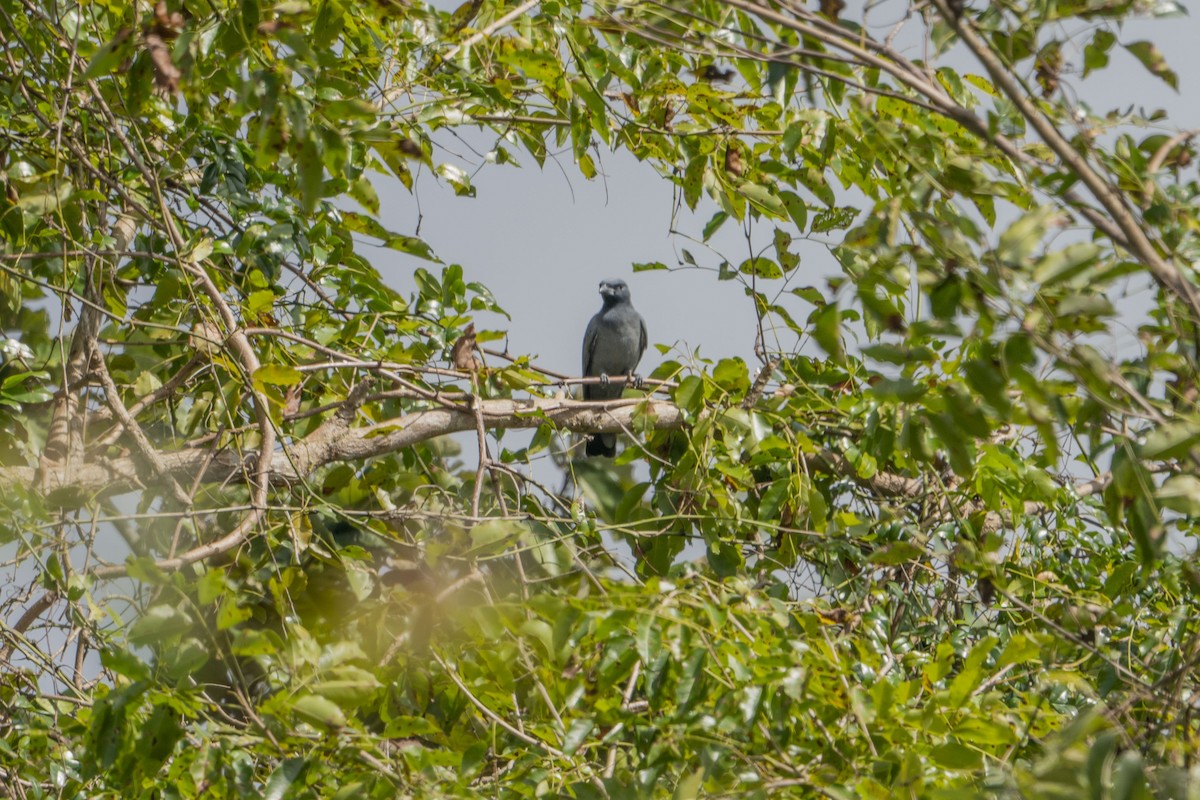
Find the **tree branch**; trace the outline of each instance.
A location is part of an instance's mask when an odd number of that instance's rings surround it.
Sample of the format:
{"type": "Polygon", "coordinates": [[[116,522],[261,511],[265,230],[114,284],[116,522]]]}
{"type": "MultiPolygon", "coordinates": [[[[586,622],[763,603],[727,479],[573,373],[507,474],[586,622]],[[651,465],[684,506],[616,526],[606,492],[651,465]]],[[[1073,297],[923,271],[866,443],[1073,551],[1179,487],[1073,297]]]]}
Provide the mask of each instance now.
{"type": "Polygon", "coordinates": [[[191,499],[172,475],[165,472],[159,453],[152,445],[143,430],[123,404],[119,390],[108,371],[103,355],[93,340],[92,347],[95,354],[96,374],[104,391],[109,407],[120,423],[133,440],[140,454],[144,457],[156,476],[162,476],[175,499],[186,508],[191,505],[191,499]]]}
{"type": "MultiPolygon", "coordinates": [[[[63,468],[81,457],[83,435],[79,412],[81,386],[87,373],[98,333],[104,317],[104,309],[101,298],[109,267],[102,258],[88,259],[84,302],[80,304],[78,322],[71,336],[69,351],[64,360],[63,383],[57,396],[42,457],[42,468],[48,472],[63,468]]],[[[127,249],[134,237],[137,225],[132,216],[126,212],[113,223],[111,231],[115,244],[113,249],[119,252],[127,249]]]]}
{"type": "MultiPolygon", "coordinates": [[[[289,459],[272,459],[269,476],[272,486],[296,482],[318,468],[332,462],[359,460],[391,453],[442,435],[475,429],[475,412],[467,406],[452,406],[419,411],[361,428],[351,428],[345,416],[334,416],[306,438],[287,448],[289,459]]],[[[482,400],[480,410],[489,429],[533,429],[545,424],[576,432],[620,432],[631,427],[638,412],[648,414],[655,429],[681,428],[684,414],[673,404],[662,400],[625,399],[603,402],[540,398],[523,400],[482,400]]],[[[119,494],[139,487],[135,457],[99,459],[70,468],[52,467],[44,472],[46,491],[68,490],[84,494],[119,494]]],[[[193,480],[211,454],[206,450],[192,449],[157,453],[165,477],[193,480]]],[[[215,453],[203,476],[206,481],[220,482],[251,468],[259,451],[229,451],[215,453]]],[[[29,484],[36,474],[33,467],[0,467],[0,491],[15,485],[29,484]]]]}
{"type": "Polygon", "coordinates": [[[1157,283],[1180,300],[1190,312],[1193,320],[1200,319],[1200,293],[1177,265],[1164,259],[1127,203],[1125,195],[1102,175],[1072,145],[1026,95],[1009,70],[1005,68],[991,48],[982,38],[972,21],[964,15],[955,15],[946,0],[933,0],[940,14],[955,30],[987,71],[993,82],[1012,103],[1062,162],[1085,186],[1116,224],[1123,237],[1123,243],[1140,262],[1146,266],[1157,283]]]}
{"type": "MultiPolygon", "coordinates": [[[[336,462],[359,461],[391,453],[446,434],[479,429],[480,420],[487,429],[533,429],[546,424],[578,433],[628,432],[637,416],[645,414],[654,430],[678,429],[684,425],[684,415],[676,405],[662,400],[632,398],[601,402],[541,398],[481,400],[465,405],[427,409],[359,428],[350,428],[356,410],[368,392],[370,381],[356,386],[337,412],[303,440],[286,447],[287,458],[273,458],[266,481],[280,488],[299,482],[323,466],[336,462]]],[[[214,483],[253,474],[258,451],[188,449],[155,453],[152,461],[163,479],[214,483]]],[[[116,494],[137,489],[141,484],[136,457],[126,457],[49,470],[42,475],[45,487],[82,496],[116,494]]],[[[803,455],[806,468],[853,481],[880,497],[899,499],[922,497],[929,488],[921,478],[880,471],[867,478],[860,477],[851,461],[833,450],[826,449],[803,455]]],[[[160,569],[170,571],[232,550],[245,540],[241,524],[234,532],[175,557],[156,562],[160,569]]],[[[0,491],[15,485],[27,484],[34,478],[34,467],[0,468],[0,491]]],[[[1104,489],[1111,477],[1106,474],[1072,487],[1082,499],[1104,489]]],[[[125,565],[114,565],[93,571],[97,578],[114,578],[128,573],[125,565]]],[[[985,525],[996,528],[1013,523],[1010,517],[990,512],[985,525]]],[[[973,513],[985,509],[981,502],[966,501],[959,513],[973,513]]],[[[1043,503],[1025,503],[1025,514],[1040,513],[1043,503]]]]}

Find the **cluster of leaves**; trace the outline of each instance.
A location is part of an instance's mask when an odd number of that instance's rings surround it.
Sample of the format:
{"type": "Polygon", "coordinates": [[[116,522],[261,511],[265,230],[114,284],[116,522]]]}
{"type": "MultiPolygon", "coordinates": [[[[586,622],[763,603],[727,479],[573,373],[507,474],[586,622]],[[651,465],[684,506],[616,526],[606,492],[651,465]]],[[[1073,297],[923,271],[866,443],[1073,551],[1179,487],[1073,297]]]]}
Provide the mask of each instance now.
{"type": "MultiPolygon", "coordinates": [[[[46,3],[0,0],[0,304],[6,338],[0,361],[0,546],[19,592],[5,598],[0,654],[0,786],[12,796],[450,796],[808,795],[1185,796],[1199,737],[1195,712],[1199,575],[1190,561],[1200,484],[1197,456],[1197,193],[1189,142],[1072,105],[1060,88],[1068,44],[1081,45],[1083,73],[1105,70],[1126,5],[923,3],[912,18],[933,57],[953,48],[978,58],[977,73],[909,61],[830,4],[544,2],[535,8],[480,0],[446,14],[415,3],[46,3]],[[466,455],[442,438],[406,439],[426,411],[488,427],[482,403],[537,393],[545,377],[524,358],[472,375],[450,369],[450,353],[478,311],[503,312],[462,267],[440,265],[429,242],[384,226],[374,182],[433,174],[461,196],[475,194],[468,175],[439,155],[439,130],[489,130],[497,166],[567,148],[585,178],[596,176],[595,153],[625,148],[677,186],[679,207],[711,214],[697,237],[712,247],[732,220],[762,243],[748,259],[683,257],[749,294],[761,316],[755,369],[736,356],[697,368],[670,360],[658,368],[682,425],[663,430],[647,405],[633,415],[634,444],[613,464],[574,463],[544,416],[516,413],[504,425],[540,428],[527,446],[466,455]],[[1131,357],[1101,351],[1125,314],[1111,299],[1131,281],[1154,297],[1131,357]],[[416,293],[400,297],[360,251],[365,240],[413,257],[416,293]],[[799,285],[800,241],[825,245],[842,272],[825,287],[799,285]],[[530,466],[549,452],[565,470],[567,489],[550,489],[530,466]],[[356,449],[321,460],[357,429],[356,449]]],[[[1120,42],[1157,80],[1178,81],[1150,42],[1120,42]]]]}

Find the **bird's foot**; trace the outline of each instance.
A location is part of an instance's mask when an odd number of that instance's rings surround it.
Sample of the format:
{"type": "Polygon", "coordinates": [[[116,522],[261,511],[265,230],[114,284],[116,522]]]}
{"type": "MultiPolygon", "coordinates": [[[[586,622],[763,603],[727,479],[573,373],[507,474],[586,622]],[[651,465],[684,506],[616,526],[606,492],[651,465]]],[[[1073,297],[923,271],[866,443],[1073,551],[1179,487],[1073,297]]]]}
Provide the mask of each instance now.
{"type": "Polygon", "coordinates": [[[641,375],[633,374],[628,377],[634,389],[638,390],[642,389],[644,384],[644,380],[641,375]]]}
{"type": "Polygon", "coordinates": [[[609,376],[605,373],[601,373],[598,377],[601,385],[608,385],[610,382],[609,376]]]}

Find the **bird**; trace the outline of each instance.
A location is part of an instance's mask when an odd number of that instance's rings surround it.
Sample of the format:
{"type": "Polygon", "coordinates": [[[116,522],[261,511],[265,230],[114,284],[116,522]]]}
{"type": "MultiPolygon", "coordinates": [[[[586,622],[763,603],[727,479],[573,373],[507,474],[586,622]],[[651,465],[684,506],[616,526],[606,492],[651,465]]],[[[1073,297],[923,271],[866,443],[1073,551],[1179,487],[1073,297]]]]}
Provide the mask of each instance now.
{"type": "MultiPolygon", "coordinates": [[[[636,383],[641,382],[634,372],[647,346],[647,334],[644,319],[632,306],[628,285],[621,279],[607,279],[600,282],[599,289],[603,305],[588,323],[584,336],[582,354],[583,376],[601,378],[600,384],[586,384],[583,388],[583,398],[592,402],[621,398],[625,383],[609,384],[609,376],[633,376],[636,383]]],[[[591,435],[586,444],[585,452],[587,456],[616,456],[616,435],[611,432],[591,435]]]]}

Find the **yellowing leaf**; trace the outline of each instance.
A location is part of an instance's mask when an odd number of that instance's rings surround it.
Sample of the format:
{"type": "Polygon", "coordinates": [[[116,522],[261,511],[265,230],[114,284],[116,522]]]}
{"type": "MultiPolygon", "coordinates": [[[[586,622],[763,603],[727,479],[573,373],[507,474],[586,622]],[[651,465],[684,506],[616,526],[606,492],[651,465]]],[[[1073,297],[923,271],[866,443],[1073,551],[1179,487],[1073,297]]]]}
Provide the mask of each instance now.
{"type": "Polygon", "coordinates": [[[304,695],[293,701],[292,708],[299,717],[311,723],[334,727],[343,727],[347,721],[344,713],[339,706],[327,698],[316,695],[304,695]]]}
{"type": "Polygon", "coordinates": [[[1139,41],[1124,46],[1126,50],[1136,57],[1151,73],[1162,80],[1174,89],[1178,90],[1178,76],[1169,66],[1163,54],[1156,45],[1148,41],[1139,41]]]}
{"type": "Polygon", "coordinates": [[[298,370],[288,366],[271,364],[260,367],[253,375],[253,379],[259,383],[282,386],[289,386],[299,384],[304,375],[298,370]]]}
{"type": "Polygon", "coordinates": [[[996,252],[997,258],[1002,262],[1011,266],[1021,266],[1041,244],[1044,236],[1051,223],[1059,213],[1054,206],[1047,205],[1038,208],[1024,215],[1009,227],[1000,237],[996,252]]]}

